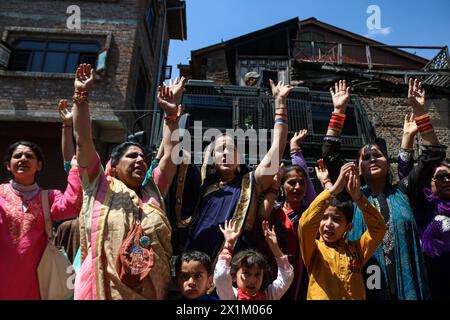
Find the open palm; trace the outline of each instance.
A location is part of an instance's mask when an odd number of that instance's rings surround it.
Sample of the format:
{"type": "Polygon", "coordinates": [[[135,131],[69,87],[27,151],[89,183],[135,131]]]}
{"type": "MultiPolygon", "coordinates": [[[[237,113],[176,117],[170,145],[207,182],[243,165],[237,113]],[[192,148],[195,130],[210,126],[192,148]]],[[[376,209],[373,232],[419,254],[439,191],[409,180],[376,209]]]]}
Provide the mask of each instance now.
{"type": "Polygon", "coordinates": [[[410,80],[409,78],[408,99],[408,103],[413,109],[418,110],[423,110],[425,105],[425,90],[422,86],[422,84],[419,80],[415,79],[413,81],[412,77],[410,80]]]}
{"type": "Polygon", "coordinates": [[[64,124],[68,124],[72,123],[73,113],[72,111],[68,109],[68,107],[67,100],[63,99],[61,99],[58,104],[58,108],[60,116],[63,121],[64,124]]]}
{"type": "Polygon", "coordinates": [[[164,83],[163,83],[162,87],[159,87],[158,96],[158,103],[159,105],[163,110],[167,116],[174,116],[179,114],[180,112],[181,106],[179,106],[173,92],[172,88],[164,83]]]}
{"type": "Polygon", "coordinates": [[[271,87],[273,96],[275,99],[280,98],[286,98],[293,89],[294,88],[290,85],[283,82],[278,82],[278,84],[276,86],[272,80],[269,80],[271,87]]]}
{"type": "Polygon", "coordinates": [[[333,103],[335,110],[341,113],[345,113],[346,107],[350,99],[350,87],[347,87],[346,82],[345,80],[339,80],[341,81],[335,83],[335,88],[334,92],[330,87],[330,91],[332,98],[333,103]]]}
{"type": "Polygon", "coordinates": [[[181,101],[181,97],[185,84],[186,80],[184,76],[180,79],[177,77],[173,83],[172,85],[172,80],[170,80],[170,82],[169,86],[172,90],[174,98],[174,100],[178,105],[181,101]]]}
{"type": "Polygon", "coordinates": [[[241,233],[239,229],[239,232],[236,227],[236,221],[232,220],[229,220],[225,221],[223,229],[221,225],[219,225],[219,227],[224,236],[225,242],[227,242],[234,245],[239,237],[241,233]]]}
{"type": "Polygon", "coordinates": [[[303,129],[298,132],[295,132],[293,137],[292,137],[290,141],[290,145],[291,149],[294,148],[299,148],[302,141],[306,138],[308,130],[307,129],[303,129]]]}
{"type": "Polygon", "coordinates": [[[93,86],[95,77],[95,72],[93,68],[88,64],[81,64],[77,69],[76,71],[76,75],[74,85],[76,91],[87,91],[89,92],[93,86]]]}
{"type": "Polygon", "coordinates": [[[403,129],[404,134],[412,135],[416,135],[418,131],[418,128],[415,122],[415,118],[413,113],[412,113],[405,115],[405,117],[403,129]]]}

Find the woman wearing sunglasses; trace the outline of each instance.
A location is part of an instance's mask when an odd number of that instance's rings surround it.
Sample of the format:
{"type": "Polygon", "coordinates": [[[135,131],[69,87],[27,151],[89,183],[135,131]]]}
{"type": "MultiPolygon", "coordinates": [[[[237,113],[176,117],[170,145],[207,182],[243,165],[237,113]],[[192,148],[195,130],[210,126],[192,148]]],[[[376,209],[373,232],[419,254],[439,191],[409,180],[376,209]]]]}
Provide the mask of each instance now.
{"type": "MultiPolygon", "coordinates": [[[[433,178],[425,176],[420,177],[428,184],[418,191],[417,195],[411,203],[415,202],[414,213],[421,234],[422,246],[427,269],[432,299],[450,299],[450,272],[447,271],[450,269],[450,165],[447,159],[434,165],[430,166],[429,171],[433,178]]],[[[414,164],[413,152],[413,144],[415,136],[419,130],[412,115],[405,117],[404,130],[401,151],[398,158],[398,173],[400,178],[407,176],[413,168],[414,164]]]]}

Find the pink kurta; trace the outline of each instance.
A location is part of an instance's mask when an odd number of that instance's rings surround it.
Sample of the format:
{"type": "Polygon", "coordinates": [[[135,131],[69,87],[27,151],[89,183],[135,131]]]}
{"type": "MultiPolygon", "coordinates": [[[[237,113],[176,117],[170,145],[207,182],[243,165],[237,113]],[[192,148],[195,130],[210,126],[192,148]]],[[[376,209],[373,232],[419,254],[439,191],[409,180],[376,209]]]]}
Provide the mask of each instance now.
{"type": "MultiPolygon", "coordinates": [[[[0,185],[0,299],[40,299],[40,293],[36,270],[47,243],[47,237],[45,231],[45,225],[40,192],[29,201],[27,208],[24,213],[22,197],[14,192],[11,185],[9,183],[0,185]]],[[[82,202],[82,192],[77,169],[71,169],[68,176],[68,184],[64,193],[56,189],[49,191],[49,202],[52,220],[63,220],[76,217],[80,211],[82,202]]]]}

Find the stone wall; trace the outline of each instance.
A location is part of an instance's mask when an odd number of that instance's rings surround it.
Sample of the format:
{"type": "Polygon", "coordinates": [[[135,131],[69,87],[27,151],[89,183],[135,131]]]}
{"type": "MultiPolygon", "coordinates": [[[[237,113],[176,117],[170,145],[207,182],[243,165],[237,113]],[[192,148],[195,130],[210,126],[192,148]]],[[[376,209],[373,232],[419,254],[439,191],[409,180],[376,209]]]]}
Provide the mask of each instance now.
{"type": "MultiPolygon", "coordinates": [[[[388,152],[391,159],[396,159],[401,146],[404,118],[411,109],[407,104],[406,98],[375,97],[371,96],[360,96],[364,108],[371,122],[374,126],[376,131],[377,137],[385,139],[388,147],[388,152]]],[[[445,145],[450,146],[450,105],[448,99],[428,99],[426,103],[426,109],[432,118],[432,122],[439,139],[440,143],[445,145]]],[[[415,155],[418,155],[417,138],[414,147],[416,151],[415,155]]],[[[447,157],[450,157],[450,147],[447,151],[447,157]]],[[[392,165],[394,171],[397,165],[392,165]]]]}

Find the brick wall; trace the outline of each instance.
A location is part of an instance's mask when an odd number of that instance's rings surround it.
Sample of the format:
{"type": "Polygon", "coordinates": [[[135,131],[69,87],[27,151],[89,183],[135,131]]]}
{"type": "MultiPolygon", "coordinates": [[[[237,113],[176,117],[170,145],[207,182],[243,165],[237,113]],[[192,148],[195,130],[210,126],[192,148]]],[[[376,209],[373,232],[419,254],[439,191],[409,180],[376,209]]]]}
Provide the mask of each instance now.
{"type": "MultiPolygon", "coordinates": [[[[100,150],[105,154],[111,149],[111,145],[122,141],[130,132],[137,114],[132,112],[121,112],[116,110],[128,110],[133,109],[139,57],[145,60],[146,71],[150,78],[151,84],[148,100],[148,109],[151,109],[155,94],[159,62],[159,46],[162,36],[167,51],[169,39],[167,33],[163,35],[161,29],[163,25],[161,8],[155,7],[155,21],[152,35],[148,30],[145,23],[147,0],[124,0],[76,1],[81,11],[81,30],[68,30],[66,24],[69,14],[66,13],[67,7],[75,3],[71,1],[42,1],[13,0],[0,2],[0,35],[3,41],[12,46],[17,39],[28,38],[70,40],[96,40],[103,47],[109,47],[105,73],[97,77],[95,87],[90,96],[90,104],[94,137],[100,150]]],[[[0,70],[0,120],[4,123],[14,123],[17,130],[30,130],[25,122],[59,123],[60,119],[56,109],[57,101],[62,98],[72,100],[74,75],[67,74],[36,73],[0,70]]],[[[60,151],[60,130],[50,138],[60,151]]],[[[41,133],[37,129],[33,134],[39,143],[41,133]]],[[[16,132],[9,132],[10,140],[14,140],[18,136],[16,132]]],[[[144,128],[148,131],[152,129],[148,122],[144,128]]]]}

